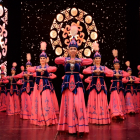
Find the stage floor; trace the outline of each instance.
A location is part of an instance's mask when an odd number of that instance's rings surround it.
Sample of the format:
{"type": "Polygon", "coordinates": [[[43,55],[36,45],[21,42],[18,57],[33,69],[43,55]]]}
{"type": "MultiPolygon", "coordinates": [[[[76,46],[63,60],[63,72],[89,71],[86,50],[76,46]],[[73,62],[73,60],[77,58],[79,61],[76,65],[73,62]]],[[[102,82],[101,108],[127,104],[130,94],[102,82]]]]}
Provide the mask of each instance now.
{"type": "Polygon", "coordinates": [[[43,126],[43,127],[32,125],[30,124],[29,120],[23,120],[19,118],[19,115],[13,116],[8,116],[7,117],[6,112],[0,112],[0,140],[55,140],[53,139],[60,140],[75,140],[79,139],[94,140],[140,140],[140,114],[132,115],[134,116],[127,115],[127,119],[123,121],[111,121],[113,122],[109,125],[89,125],[90,130],[89,134],[79,138],[75,135],[63,134],[60,135],[59,133],[57,136],[57,126],[53,126],[47,127],[43,126]]]}

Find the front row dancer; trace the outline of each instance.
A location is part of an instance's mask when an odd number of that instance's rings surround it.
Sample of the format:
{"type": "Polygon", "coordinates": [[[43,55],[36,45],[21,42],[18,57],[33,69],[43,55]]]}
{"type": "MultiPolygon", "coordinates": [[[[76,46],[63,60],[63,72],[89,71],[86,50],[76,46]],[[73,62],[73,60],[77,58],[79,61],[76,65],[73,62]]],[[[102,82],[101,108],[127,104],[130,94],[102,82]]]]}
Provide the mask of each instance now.
{"type": "Polygon", "coordinates": [[[68,133],[77,133],[79,134],[88,133],[89,131],[88,121],[86,113],[85,101],[84,99],[83,84],[81,79],[79,75],[80,70],[81,66],[88,65],[89,65],[92,63],[92,59],[80,59],[76,57],[77,53],[78,46],[76,41],[75,38],[73,38],[69,45],[69,47],[68,52],[70,57],[59,57],[55,59],[55,63],[64,65],[65,73],[64,79],[62,85],[62,91],[61,89],[62,94],[60,111],[58,127],[58,131],[68,131],[68,133]]]}
{"type": "Polygon", "coordinates": [[[110,118],[108,105],[107,98],[107,92],[106,85],[104,79],[104,77],[105,75],[110,77],[113,76],[113,71],[109,69],[105,66],[101,66],[101,56],[99,52],[99,47],[98,43],[93,43],[93,46],[96,51],[96,53],[94,55],[94,61],[95,65],[94,66],[90,66],[82,71],[84,72],[82,73],[87,74],[92,74],[92,81],[90,83],[89,91],[88,104],[87,108],[88,118],[88,122],[94,124],[110,124],[110,118]]]}
{"type": "Polygon", "coordinates": [[[53,103],[50,90],[51,88],[48,80],[49,76],[49,73],[54,72],[58,69],[56,67],[48,66],[46,64],[47,55],[46,54],[44,51],[46,50],[46,45],[48,45],[44,42],[41,43],[41,48],[42,52],[40,55],[40,64],[39,66],[31,67],[27,68],[27,71],[32,73],[36,72],[36,78],[35,82],[34,87],[32,98],[31,118],[30,120],[31,124],[40,125],[45,125],[50,126],[48,125],[56,124],[57,123],[57,119],[53,103]]]}

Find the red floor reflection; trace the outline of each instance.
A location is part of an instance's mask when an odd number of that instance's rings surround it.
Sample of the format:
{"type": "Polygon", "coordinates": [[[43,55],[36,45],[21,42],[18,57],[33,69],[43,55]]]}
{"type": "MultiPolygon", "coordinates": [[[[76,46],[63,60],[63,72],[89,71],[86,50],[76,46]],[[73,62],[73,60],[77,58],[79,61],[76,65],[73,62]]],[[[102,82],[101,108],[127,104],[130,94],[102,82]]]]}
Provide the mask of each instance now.
{"type": "Polygon", "coordinates": [[[89,134],[82,137],[77,137],[76,135],[62,134],[58,134],[57,136],[57,126],[43,127],[32,125],[30,124],[29,120],[23,120],[19,118],[19,115],[13,116],[8,116],[7,117],[6,112],[0,112],[0,140],[76,140],[80,139],[93,140],[140,140],[140,114],[138,114],[131,116],[128,115],[126,120],[122,121],[112,121],[111,125],[90,125],[90,132],[89,134]]]}

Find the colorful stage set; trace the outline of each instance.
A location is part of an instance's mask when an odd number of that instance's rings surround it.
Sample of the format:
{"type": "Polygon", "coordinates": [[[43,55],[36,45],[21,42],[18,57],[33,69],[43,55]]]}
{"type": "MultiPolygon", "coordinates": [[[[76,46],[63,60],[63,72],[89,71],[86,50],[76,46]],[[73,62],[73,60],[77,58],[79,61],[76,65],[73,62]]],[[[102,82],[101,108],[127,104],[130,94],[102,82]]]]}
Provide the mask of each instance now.
{"type": "Polygon", "coordinates": [[[115,140],[140,139],[140,54],[140,40],[140,3],[124,0],[109,1],[101,0],[79,0],[77,1],[73,0],[69,1],[65,0],[51,1],[35,0],[18,0],[13,2],[12,0],[1,0],[0,3],[0,140],[42,139],[49,140],[82,139],[115,140]]]}

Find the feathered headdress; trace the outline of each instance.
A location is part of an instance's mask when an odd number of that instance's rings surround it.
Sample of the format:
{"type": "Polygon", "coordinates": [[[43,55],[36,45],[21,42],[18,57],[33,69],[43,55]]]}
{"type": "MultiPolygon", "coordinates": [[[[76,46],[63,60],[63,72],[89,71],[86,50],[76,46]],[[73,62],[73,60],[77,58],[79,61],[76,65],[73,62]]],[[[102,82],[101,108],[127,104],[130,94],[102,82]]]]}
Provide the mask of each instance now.
{"type": "Polygon", "coordinates": [[[99,52],[99,44],[95,42],[93,44],[93,50],[95,50],[94,58],[99,57],[101,58],[101,56],[99,52]]]}
{"type": "Polygon", "coordinates": [[[115,65],[115,63],[119,63],[121,62],[117,59],[118,55],[118,50],[113,49],[112,52],[112,53],[115,58],[113,62],[115,65]]]}
{"type": "Polygon", "coordinates": [[[40,45],[40,49],[42,50],[42,54],[41,52],[40,57],[44,57],[47,58],[47,56],[45,52],[47,45],[47,43],[45,42],[41,42],[40,45]]]}
{"type": "Polygon", "coordinates": [[[28,65],[32,66],[32,63],[30,62],[31,58],[31,54],[29,53],[28,52],[26,58],[27,56],[27,60],[26,67],[28,65]]]}
{"type": "Polygon", "coordinates": [[[74,47],[78,48],[78,45],[76,41],[75,36],[76,36],[78,32],[78,28],[74,23],[72,26],[71,24],[70,31],[70,32],[73,38],[72,39],[70,43],[69,42],[69,47],[74,47]]]}
{"type": "Polygon", "coordinates": [[[22,66],[20,67],[22,72],[24,71],[24,66],[22,66]]]}
{"type": "Polygon", "coordinates": [[[140,65],[138,65],[137,68],[139,72],[138,71],[138,75],[140,75],[140,65]]]}
{"type": "Polygon", "coordinates": [[[5,66],[3,64],[1,67],[1,74],[5,75],[4,70],[5,70],[5,66]]]}
{"type": "Polygon", "coordinates": [[[17,63],[15,62],[13,62],[12,66],[14,66],[10,69],[16,71],[16,69],[17,63]]]}
{"type": "Polygon", "coordinates": [[[132,72],[132,69],[130,67],[130,61],[126,61],[126,63],[125,63],[127,67],[127,71],[131,70],[132,72]]]}

